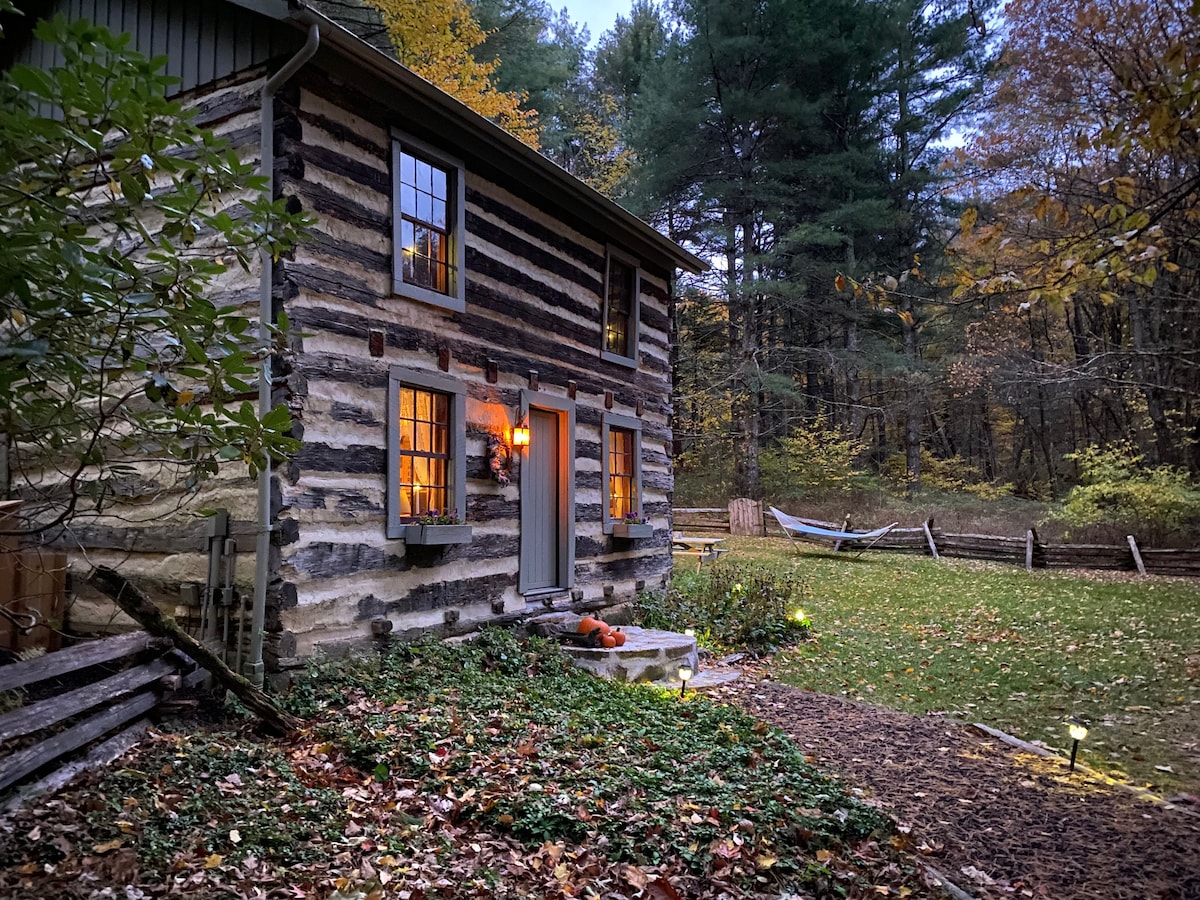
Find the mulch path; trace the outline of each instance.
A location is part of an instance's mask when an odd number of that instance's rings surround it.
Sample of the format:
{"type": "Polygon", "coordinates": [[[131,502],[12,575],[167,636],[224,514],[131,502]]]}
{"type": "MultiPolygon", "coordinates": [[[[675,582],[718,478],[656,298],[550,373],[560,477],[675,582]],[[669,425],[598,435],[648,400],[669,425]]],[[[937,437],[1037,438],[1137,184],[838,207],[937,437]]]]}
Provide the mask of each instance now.
{"type": "Polygon", "coordinates": [[[1022,752],[967,725],[938,717],[920,717],[787,686],[750,675],[709,693],[787,731],[819,766],[878,803],[909,830],[899,842],[972,897],[987,900],[1018,897],[1052,898],[1059,900],[1200,900],[1200,808],[1192,815],[1158,805],[1079,771],[1069,775],[1065,762],[1022,752]]]}

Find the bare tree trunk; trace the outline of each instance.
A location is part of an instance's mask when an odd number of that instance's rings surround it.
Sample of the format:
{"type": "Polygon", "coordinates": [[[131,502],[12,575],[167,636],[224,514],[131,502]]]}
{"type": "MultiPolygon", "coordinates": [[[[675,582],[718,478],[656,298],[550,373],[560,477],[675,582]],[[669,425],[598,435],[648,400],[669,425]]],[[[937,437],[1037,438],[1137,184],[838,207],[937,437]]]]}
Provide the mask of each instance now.
{"type": "Polygon", "coordinates": [[[761,401],[759,384],[757,351],[759,339],[756,301],[744,272],[749,249],[749,225],[731,219],[727,238],[726,255],[728,269],[727,282],[729,309],[729,343],[734,441],[734,491],[736,496],[760,499],[760,481],[759,458],[761,427],[761,401]],[[741,242],[737,236],[741,227],[741,242]]]}
{"type": "Polygon", "coordinates": [[[164,613],[143,593],[124,577],[111,568],[100,566],[93,570],[87,582],[115,601],[121,608],[152,635],[169,638],[183,652],[214,675],[218,681],[235,695],[273,731],[285,735],[300,727],[301,721],[280,709],[261,691],[244,678],[230,670],[218,656],[178,626],[172,617],[164,613]]]}
{"type": "MultiPolygon", "coordinates": [[[[849,432],[854,439],[861,440],[865,424],[865,418],[862,406],[862,391],[861,374],[858,364],[860,345],[857,325],[858,299],[852,290],[848,299],[848,312],[845,320],[844,343],[847,359],[847,364],[845,377],[847,400],[849,411],[849,432]]],[[[856,260],[852,238],[847,238],[845,258],[848,276],[854,274],[856,267],[856,260]]]]}
{"type": "Polygon", "coordinates": [[[1151,324],[1146,321],[1147,315],[1134,289],[1130,289],[1128,307],[1131,330],[1131,339],[1134,356],[1133,366],[1153,429],[1158,465],[1179,464],[1182,460],[1182,454],[1176,452],[1176,442],[1172,440],[1171,430],[1165,409],[1164,393],[1161,387],[1157,354],[1152,351],[1162,349],[1153,336],[1148,343],[1146,331],[1151,324]]]}
{"type": "Polygon", "coordinates": [[[903,351],[909,362],[909,375],[906,390],[906,415],[904,439],[909,493],[919,491],[921,484],[921,445],[920,426],[925,416],[925,407],[923,393],[918,374],[918,358],[916,328],[912,301],[906,297],[902,305],[903,310],[908,316],[902,323],[903,351]]]}

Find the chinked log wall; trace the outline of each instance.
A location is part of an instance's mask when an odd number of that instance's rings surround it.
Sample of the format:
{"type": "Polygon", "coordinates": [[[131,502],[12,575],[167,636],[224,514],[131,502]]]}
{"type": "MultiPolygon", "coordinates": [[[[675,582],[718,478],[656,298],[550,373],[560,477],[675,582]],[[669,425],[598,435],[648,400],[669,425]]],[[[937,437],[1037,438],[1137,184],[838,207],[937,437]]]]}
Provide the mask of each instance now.
{"type": "Polygon", "coordinates": [[[297,333],[289,402],[303,429],[304,447],[281,481],[280,515],[288,528],[267,626],[276,656],[286,660],[309,654],[318,643],[360,639],[370,634],[370,620],[383,616],[403,630],[511,616],[527,608],[517,589],[519,550],[519,497],[516,479],[504,488],[489,477],[486,455],[487,436],[512,424],[523,389],[532,389],[531,369],[540,391],[559,400],[575,395],[575,590],[569,599],[576,605],[618,600],[662,581],[670,566],[667,528],[672,471],[669,448],[669,273],[643,270],[638,370],[605,363],[599,358],[605,244],[601,235],[585,234],[480,174],[466,148],[442,147],[466,161],[466,311],[457,314],[392,296],[390,125],[420,133],[421,123],[380,116],[381,104],[308,68],[277,101],[281,190],[319,218],[313,238],[279,266],[280,291],[297,333]],[[390,365],[450,375],[466,389],[467,521],[473,528],[472,543],[419,553],[386,536],[387,378],[390,365]],[[600,420],[605,411],[641,419],[643,510],[657,527],[655,537],[624,548],[602,532],[600,420]],[[370,331],[383,332],[383,355],[375,358],[369,348],[370,331]]]}
{"type": "MultiPolygon", "coordinates": [[[[242,596],[249,599],[252,592],[255,503],[254,485],[243,466],[232,464],[194,493],[187,493],[155,464],[140,464],[135,477],[129,477],[117,486],[125,503],[108,503],[106,514],[89,517],[46,537],[52,547],[66,551],[74,564],[82,562],[84,572],[93,564],[118,567],[167,609],[186,618],[190,611],[177,605],[183,586],[205,583],[208,563],[203,523],[196,520],[195,509],[226,507],[233,517],[232,534],[239,547],[236,579],[242,596]]],[[[197,123],[226,139],[240,159],[254,163],[259,153],[259,97],[264,67],[256,67],[222,83],[179,98],[196,111],[197,123]]],[[[115,627],[136,627],[105,596],[87,586],[82,578],[69,578],[68,589],[72,592],[63,615],[63,630],[78,635],[105,633],[115,627]]],[[[232,265],[216,280],[207,295],[216,305],[238,305],[245,316],[256,316],[258,273],[232,265]]],[[[237,196],[222,197],[232,215],[240,215],[237,196]]]]}
{"type": "MultiPolygon", "coordinates": [[[[1125,571],[1138,569],[1131,545],[1110,545],[1042,543],[1033,531],[1031,544],[1029,535],[1018,537],[972,534],[952,534],[938,531],[931,521],[928,535],[925,527],[895,528],[869,549],[931,555],[930,536],[939,556],[974,559],[1025,565],[1030,562],[1032,568],[1086,568],[1125,571]],[[1032,549],[1031,559],[1026,559],[1032,549]]],[[[1200,549],[1150,549],[1138,546],[1146,574],[1200,577],[1200,549]]],[[[676,530],[698,533],[731,533],[731,508],[677,508],[672,510],[673,526],[676,530]]],[[[770,536],[783,536],[783,531],[768,510],[761,517],[764,533],[770,536]]],[[[806,523],[819,527],[841,530],[842,524],[805,519],[806,523]]],[[[843,548],[856,551],[861,548],[853,544],[843,548]]],[[[732,505],[753,501],[733,501],[732,505]]]]}
{"type": "MultiPolygon", "coordinates": [[[[145,731],[155,710],[176,688],[199,685],[208,674],[169,646],[169,642],[140,631],[91,642],[0,667],[0,693],[22,690],[35,699],[0,715],[0,795],[17,786],[23,795],[57,788],[82,769],[107,763],[121,754],[145,731]]],[[[16,803],[16,795],[0,802],[0,806],[16,803]]]]}

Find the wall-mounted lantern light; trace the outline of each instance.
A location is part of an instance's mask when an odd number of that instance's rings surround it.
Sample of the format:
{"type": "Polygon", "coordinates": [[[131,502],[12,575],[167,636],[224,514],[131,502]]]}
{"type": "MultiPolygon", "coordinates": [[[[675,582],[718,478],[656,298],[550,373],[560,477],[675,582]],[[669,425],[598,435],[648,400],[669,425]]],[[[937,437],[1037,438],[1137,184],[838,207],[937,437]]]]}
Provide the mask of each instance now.
{"type": "Polygon", "coordinates": [[[522,414],[512,432],[512,443],[513,447],[528,447],[530,443],[530,430],[525,416],[522,414]]]}

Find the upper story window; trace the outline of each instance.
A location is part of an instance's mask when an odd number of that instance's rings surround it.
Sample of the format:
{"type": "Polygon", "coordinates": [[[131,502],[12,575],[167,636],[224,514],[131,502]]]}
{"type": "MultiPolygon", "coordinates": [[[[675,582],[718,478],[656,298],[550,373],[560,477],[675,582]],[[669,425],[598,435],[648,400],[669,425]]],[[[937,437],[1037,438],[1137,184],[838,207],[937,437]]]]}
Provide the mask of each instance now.
{"type": "Polygon", "coordinates": [[[605,298],[603,314],[604,331],[603,335],[602,358],[633,367],[637,366],[640,277],[638,261],[614,248],[609,248],[606,261],[605,298]]]}
{"type": "Polygon", "coordinates": [[[465,391],[462,385],[452,379],[436,374],[394,367],[389,372],[388,495],[388,537],[402,537],[403,526],[433,511],[465,513],[465,456],[463,449],[465,430],[465,391]]]}
{"type": "Polygon", "coordinates": [[[393,213],[394,267],[393,290],[396,294],[458,311],[465,309],[464,247],[463,232],[465,190],[462,164],[428,145],[401,135],[395,135],[393,145],[393,213]]]}
{"type": "Polygon", "coordinates": [[[602,475],[603,505],[602,519],[605,533],[611,533],[613,524],[624,521],[629,514],[639,516],[643,513],[641,475],[641,423],[638,419],[606,413],[602,418],[601,436],[604,454],[602,475]]]}

